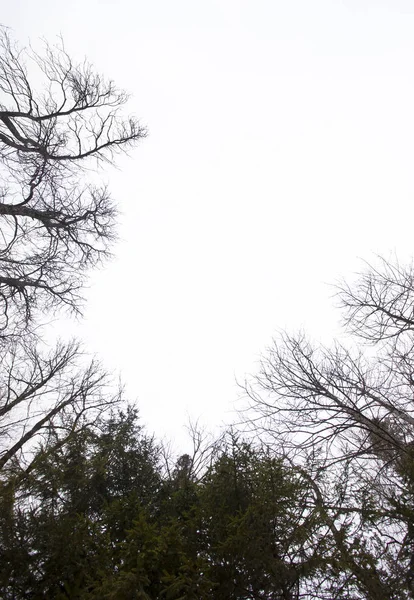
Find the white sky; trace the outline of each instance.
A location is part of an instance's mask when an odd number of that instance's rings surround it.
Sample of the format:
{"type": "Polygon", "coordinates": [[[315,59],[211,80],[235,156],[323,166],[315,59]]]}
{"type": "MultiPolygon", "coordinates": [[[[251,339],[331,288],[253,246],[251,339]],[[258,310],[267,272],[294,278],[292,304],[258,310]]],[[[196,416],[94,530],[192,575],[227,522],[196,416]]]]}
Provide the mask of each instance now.
{"type": "Polygon", "coordinates": [[[256,361],[277,328],[306,328],[319,338],[328,339],[335,331],[339,315],[332,309],[330,282],[359,268],[358,257],[371,258],[373,253],[411,255],[413,246],[414,84],[414,2],[410,0],[181,0],[55,1],[3,0],[0,21],[12,28],[21,44],[62,33],[69,52],[80,60],[86,55],[97,69],[133,94],[129,107],[149,129],[150,135],[132,155],[119,161],[120,170],[104,174],[123,212],[116,260],[92,278],[85,319],[78,331],[90,350],[99,354],[110,368],[120,370],[132,398],[137,398],[143,420],[158,435],[166,435],[179,443],[189,414],[210,426],[233,420],[234,402],[239,393],[234,380],[256,370],[256,361]]]}

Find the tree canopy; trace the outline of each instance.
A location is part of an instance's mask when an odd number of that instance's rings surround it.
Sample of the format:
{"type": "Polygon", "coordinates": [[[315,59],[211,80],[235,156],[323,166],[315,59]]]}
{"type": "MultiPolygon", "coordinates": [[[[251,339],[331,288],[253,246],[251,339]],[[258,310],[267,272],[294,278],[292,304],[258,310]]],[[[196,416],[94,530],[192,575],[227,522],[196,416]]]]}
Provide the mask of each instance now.
{"type": "Polygon", "coordinates": [[[56,445],[63,444],[73,430],[95,420],[101,412],[120,399],[120,390],[111,387],[111,378],[95,359],[88,363],[77,341],[59,342],[53,350],[44,346],[41,341],[44,319],[61,308],[80,314],[82,307],[82,290],[88,270],[109,255],[111,243],[115,237],[116,207],[106,186],[92,181],[91,167],[112,162],[118,152],[130,149],[147,134],[136,118],[122,116],[121,110],[128,96],[97,73],[87,61],[78,64],[70,58],[61,39],[56,45],[44,45],[43,54],[30,49],[21,49],[12,40],[6,28],[0,28],[0,359],[2,364],[0,398],[0,473],[15,459],[27,460],[23,455],[39,437],[57,436],[56,445]],[[56,425],[64,415],[65,426],[56,425]]]}
{"type": "Polygon", "coordinates": [[[296,336],[285,334],[276,340],[263,360],[260,372],[246,388],[253,411],[255,432],[261,431],[268,444],[279,449],[292,463],[305,469],[317,488],[320,503],[341,556],[341,564],[349,574],[349,581],[362,597],[412,598],[414,591],[413,499],[414,455],[413,401],[414,345],[414,273],[412,265],[405,266],[379,258],[377,266],[368,266],[353,286],[343,283],[338,288],[338,298],[344,312],[344,324],[352,336],[346,343],[335,343],[330,347],[315,347],[302,332],[296,336]]]}
{"type": "Polygon", "coordinates": [[[165,473],[160,448],[139,427],[136,410],[114,412],[93,430],[89,426],[57,449],[53,439],[38,445],[29,471],[22,472],[17,463],[2,489],[1,595],[5,598],[29,597],[80,598],[192,598],[197,599],[296,598],[302,580],[313,575],[321,566],[318,547],[312,547],[305,541],[322,526],[319,517],[305,509],[303,503],[308,484],[301,475],[286,468],[281,461],[231,435],[223,442],[201,480],[195,482],[186,466],[189,456],[181,457],[170,477],[165,473]]]}
{"type": "Polygon", "coordinates": [[[124,118],[120,111],[128,98],[127,94],[99,75],[87,61],[75,63],[68,54],[62,40],[53,46],[46,44],[42,55],[30,49],[20,49],[10,38],[7,29],[0,30],[0,174],[2,182],[0,190],[1,242],[0,255],[0,334],[4,336],[33,325],[33,321],[46,310],[64,308],[77,312],[81,310],[82,290],[87,270],[107,256],[115,234],[116,207],[106,186],[86,179],[87,168],[112,162],[119,151],[126,151],[146,136],[146,131],[134,117],[124,118]]]}
{"type": "Polygon", "coordinates": [[[123,391],[98,361],[88,359],[78,341],[58,342],[52,349],[41,342],[43,318],[64,309],[81,314],[83,289],[89,269],[108,257],[115,237],[117,205],[99,177],[101,165],[114,162],[118,152],[129,150],[147,134],[136,118],[122,116],[127,95],[95,71],[88,62],[74,62],[60,39],[55,46],[45,45],[43,53],[17,48],[4,27],[0,33],[0,466],[0,596],[6,600],[46,598],[88,600],[108,599],[175,600],[407,600],[414,597],[414,266],[380,260],[365,270],[354,285],[340,284],[338,294],[348,341],[325,347],[313,344],[304,333],[281,335],[264,356],[259,373],[244,386],[250,406],[243,416],[251,431],[235,427],[210,444],[193,428],[193,451],[170,462],[166,448],[143,429],[136,410],[124,400],[123,391]]]}

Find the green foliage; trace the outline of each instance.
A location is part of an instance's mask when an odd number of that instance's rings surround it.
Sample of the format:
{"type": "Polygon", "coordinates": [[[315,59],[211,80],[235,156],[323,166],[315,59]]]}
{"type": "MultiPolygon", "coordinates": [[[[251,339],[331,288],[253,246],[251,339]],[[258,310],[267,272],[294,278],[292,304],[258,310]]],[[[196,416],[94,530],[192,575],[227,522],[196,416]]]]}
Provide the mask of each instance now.
{"type": "Polygon", "coordinates": [[[227,448],[208,472],[201,490],[200,501],[204,522],[205,543],[210,552],[210,571],[218,586],[213,598],[294,598],[303,577],[308,576],[318,567],[311,552],[305,550],[306,539],[310,539],[315,525],[312,521],[304,503],[307,491],[305,484],[294,472],[288,470],[282,462],[262,450],[257,449],[232,437],[227,448]]]}
{"type": "Polygon", "coordinates": [[[10,564],[10,569],[1,576],[2,594],[6,598],[26,588],[29,572],[31,593],[36,597],[81,598],[101,574],[113,569],[116,564],[118,547],[124,540],[126,529],[131,526],[139,507],[147,503],[159,488],[159,475],[157,471],[157,452],[152,440],[141,434],[135,410],[128,410],[127,414],[119,413],[103,423],[99,433],[89,428],[81,429],[68,440],[66,444],[57,448],[40,447],[30,472],[25,475],[17,472],[3,486],[1,500],[8,505],[7,517],[2,522],[1,564],[10,564]],[[19,564],[6,558],[15,556],[17,544],[21,550],[19,564]],[[20,485],[12,501],[10,497],[13,484],[20,479],[20,485]]]}
{"type": "Polygon", "coordinates": [[[302,578],[310,574],[316,565],[312,554],[307,553],[305,546],[311,532],[309,515],[305,516],[303,497],[306,491],[303,481],[278,460],[232,437],[200,481],[193,480],[189,456],[180,458],[171,477],[162,476],[159,448],[140,429],[135,411],[130,409],[125,413],[114,414],[97,428],[81,428],[63,445],[56,448],[39,447],[29,472],[13,471],[1,487],[0,594],[6,599],[54,597],[81,599],[185,599],[294,598],[302,578]]]}

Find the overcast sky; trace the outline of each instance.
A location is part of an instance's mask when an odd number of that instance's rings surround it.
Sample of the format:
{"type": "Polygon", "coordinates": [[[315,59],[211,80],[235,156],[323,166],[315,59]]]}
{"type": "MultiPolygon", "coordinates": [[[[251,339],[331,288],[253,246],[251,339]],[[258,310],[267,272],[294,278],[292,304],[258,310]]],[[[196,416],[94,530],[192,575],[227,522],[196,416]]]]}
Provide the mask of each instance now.
{"type": "Polygon", "coordinates": [[[90,351],[99,354],[108,366],[121,372],[131,398],[137,399],[144,422],[158,435],[165,435],[180,442],[188,415],[210,426],[233,420],[234,403],[239,393],[235,381],[256,370],[258,358],[278,328],[308,328],[313,336],[326,340],[336,331],[339,316],[334,310],[329,283],[362,267],[358,259],[395,251],[404,259],[413,253],[414,136],[414,2],[410,0],[127,0],[109,1],[87,0],[56,1],[2,0],[1,22],[11,27],[21,44],[62,34],[69,53],[81,60],[85,55],[99,70],[133,95],[128,108],[148,126],[150,135],[136,151],[118,161],[119,170],[103,174],[123,212],[115,260],[91,278],[85,319],[77,329],[90,351]]]}

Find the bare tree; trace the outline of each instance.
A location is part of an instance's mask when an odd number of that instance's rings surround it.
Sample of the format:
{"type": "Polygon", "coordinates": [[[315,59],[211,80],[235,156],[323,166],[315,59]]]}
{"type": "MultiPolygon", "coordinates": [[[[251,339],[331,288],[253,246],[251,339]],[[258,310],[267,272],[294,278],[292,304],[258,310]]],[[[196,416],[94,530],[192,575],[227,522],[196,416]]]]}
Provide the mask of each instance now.
{"type": "Polygon", "coordinates": [[[114,391],[111,379],[95,359],[84,367],[85,358],[78,343],[60,344],[52,351],[46,354],[40,351],[33,340],[27,338],[4,346],[0,354],[2,367],[0,391],[0,472],[12,465],[18,464],[20,470],[27,461],[34,443],[52,434],[56,444],[63,444],[70,435],[81,426],[97,421],[101,413],[120,401],[122,392],[116,387],[114,391]]]}
{"type": "Polygon", "coordinates": [[[379,256],[379,266],[367,265],[367,269],[360,277],[355,286],[351,286],[344,282],[339,286],[339,294],[340,305],[344,312],[344,324],[353,333],[372,344],[401,337],[405,332],[412,332],[414,328],[414,307],[413,303],[414,277],[414,271],[413,264],[401,265],[396,257],[392,263],[379,256]]]}
{"type": "Polygon", "coordinates": [[[96,73],[86,61],[80,64],[73,62],[61,41],[55,46],[46,45],[42,56],[31,49],[20,50],[11,40],[7,30],[0,31],[0,217],[0,330],[3,336],[15,331],[16,326],[30,327],[39,311],[66,307],[75,312],[80,310],[85,272],[108,255],[110,244],[114,238],[115,206],[106,187],[83,181],[87,171],[93,165],[112,163],[116,153],[127,150],[146,136],[146,131],[134,117],[124,119],[120,111],[128,98],[126,94],[96,73]]]}
{"type": "Polygon", "coordinates": [[[338,294],[348,329],[356,337],[347,345],[337,343],[330,347],[314,347],[302,333],[296,336],[285,334],[275,341],[262,362],[260,372],[245,388],[250,400],[250,419],[256,431],[260,430],[274,449],[276,444],[296,465],[312,465],[313,480],[324,477],[318,500],[323,506],[331,533],[342,530],[341,555],[364,592],[362,597],[375,598],[379,586],[389,585],[388,597],[408,598],[414,595],[414,505],[412,498],[414,475],[414,274],[412,266],[407,267],[381,260],[380,268],[369,266],[354,285],[340,284],[338,294]],[[364,552],[357,561],[352,539],[362,540],[371,553],[364,552]],[[368,555],[371,561],[369,577],[366,565],[368,555]],[[359,337],[364,341],[360,349],[357,343],[359,337]]]}

